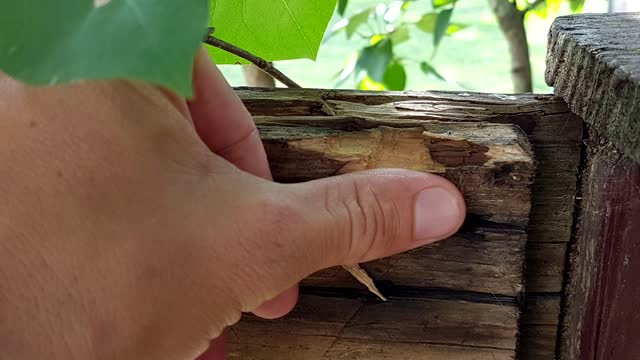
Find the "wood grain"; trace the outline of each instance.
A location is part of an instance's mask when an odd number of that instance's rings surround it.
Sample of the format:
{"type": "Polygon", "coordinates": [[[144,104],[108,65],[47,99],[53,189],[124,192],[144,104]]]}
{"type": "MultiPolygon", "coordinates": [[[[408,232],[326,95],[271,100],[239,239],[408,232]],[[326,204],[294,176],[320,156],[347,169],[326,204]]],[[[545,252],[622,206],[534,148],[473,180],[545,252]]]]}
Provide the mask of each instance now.
{"type": "MultiPolygon", "coordinates": [[[[384,295],[394,286],[402,286],[420,288],[434,288],[498,294],[516,297],[520,295],[523,289],[523,267],[526,238],[526,233],[521,230],[506,230],[476,227],[455,235],[445,241],[440,242],[391,257],[363,264],[361,265],[372,277],[384,295]]],[[[348,288],[357,286],[353,279],[337,267],[313,274],[302,283],[307,286],[348,288]]]]}
{"type": "MultiPolygon", "coordinates": [[[[525,230],[522,210],[513,207],[507,212],[479,196],[474,199],[473,186],[484,186],[484,193],[491,193],[491,186],[507,193],[509,176],[496,177],[504,181],[467,183],[466,198],[476,202],[463,229],[449,240],[399,256],[363,264],[392,306],[403,308],[406,301],[440,300],[452,309],[463,303],[513,307],[517,318],[520,304],[524,304],[524,317],[547,320],[521,324],[520,348],[540,359],[553,358],[558,324],[557,308],[553,306],[529,306],[529,298],[543,294],[558,304],[562,286],[567,244],[571,236],[583,126],[580,118],[571,113],[563,101],[553,96],[423,92],[375,93],[344,90],[272,90],[242,88],[236,90],[260,127],[271,160],[280,163],[274,171],[282,182],[302,181],[369,168],[369,155],[376,152],[374,144],[388,144],[402,140],[404,157],[392,152],[375,157],[378,164],[389,166],[383,161],[403,161],[397,166],[416,167],[414,155],[425,151],[415,145],[428,134],[452,136],[451,127],[459,133],[473,134],[484,127],[495,129],[497,125],[516,125],[530,142],[537,166],[534,183],[530,184],[532,208],[527,217],[529,223],[525,230]],[[361,144],[351,148],[357,155],[349,156],[336,150],[335,143],[342,149],[345,142],[361,144]],[[527,261],[526,279],[519,278],[516,271],[527,261]],[[303,169],[291,163],[292,159],[307,161],[303,169]],[[482,213],[485,205],[501,214],[482,213]],[[525,282],[530,293],[523,296],[521,287],[525,282]],[[529,256],[523,261],[524,245],[529,256]],[[296,147],[288,147],[287,142],[294,142],[296,147]]],[[[238,332],[233,347],[248,359],[281,358],[283,353],[294,359],[391,359],[395,358],[474,359],[513,359],[516,353],[512,350],[445,343],[405,342],[387,337],[361,339],[346,338],[342,332],[321,335],[307,330],[321,320],[313,315],[323,310],[303,308],[299,318],[311,317],[304,325],[308,329],[301,332],[288,320],[280,332],[258,326],[253,319],[244,320],[248,325],[238,332]],[[263,337],[245,332],[254,326],[271,333],[285,349],[263,337]]],[[[487,174],[487,141],[467,135],[466,141],[459,141],[460,136],[450,137],[446,148],[437,147],[421,158],[422,170],[437,172],[464,188],[466,179],[480,179],[476,173],[487,174]]],[[[374,299],[345,272],[339,269],[329,269],[313,275],[303,282],[303,294],[370,302],[374,299]]],[[[351,328],[366,333],[368,322],[351,328]]],[[[492,341],[499,343],[502,336],[491,333],[492,341]]],[[[460,316],[476,321],[471,314],[461,312],[460,316]]],[[[506,320],[512,311],[502,313],[506,320]]],[[[494,323],[490,332],[499,328],[494,323]]]]}
{"type": "Polygon", "coordinates": [[[530,208],[530,185],[535,174],[535,163],[526,135],[513,125],[460,123],[424,122],[419,126],[410,127],[376,126],[375,122],[366,123],[363,119],[360,130],[338,122],[312,126],[304,125],[308,119],[298,117],[290,118],[275,118],[257,118],[258,126],[269,160],[274,179],[281,182],[300,182],[374,168],[400,168],[439,174],[455,183],[463,193],[469,212],[486,221],[514,225],[522,227],[528,224],[530,208]]]}
{"type": "Polygon", "coordinates": [[[640,53],[637,46],[640,41],[640,13],[598,14],[560,17],[555,20],[550,31],[547,61],[546,82],[554,88],[554,92],[565,99],[575,113],[581,116],[599,133],[610,141],[623,153],[635,160],[640,162],[640,122],[638,118],[640,111],[640,53]]]}
{"type": "Polygon", "coordinates": [[[546,79],[555,89],[555,93],[565,99],[573,111],[585,119],[589,130],[583,162],[583,178],[577,217],[577,229],[571,249],[566,294],[566,305],[563,311],[560,359],[637,359],[640,352],[640,345],[635,339],[640,329],[637,302],[640,292],[637,275],[640,270],[638,238],[640,239],[640,90],[640,13],[614,14],[583,15],[557,18],[552,26],[549,38],[546,79]]]}
{"type": "Polygon", "coordinates": [[[252,316],[247,317],[230,331],[229,338],[231,358],[256,359],[280,359],[287,353],[286,359],[337,359],[396,358],[405,352],[414,358],[430,356],[441,359],[465,358],[476,359],[489,359],[492,353],[500,358],[511,359],[515,357],[518,311],[517,304],[510,302],[477,303],[449,298],[430,298],[422,296],[411,300],[396,298],[391,298],[389,302],[370,301],[362,298],[348,299],[326,295],[307,295],[301,295],[300,303],[296,310],[285,318],[273,321],[262,320],[252,316]]]}
{"type": "Polygon", "coordinates": [[[584,184],[583,204],[576,244],[571,256],[571,269],[567,293],[567,305],[565,309],[561,353],[562,359],[588,358],[593,359],[635,359],[640,352],[640,344],[635,339],[640,329],[640,314],[637,310],[640,287],[636,277],[640,270],[640,247],[637,242],[640,237],[640,165],[633,160],[623,156],[609,146],[593,150],[588,167],[588,177],[584,184]]]}

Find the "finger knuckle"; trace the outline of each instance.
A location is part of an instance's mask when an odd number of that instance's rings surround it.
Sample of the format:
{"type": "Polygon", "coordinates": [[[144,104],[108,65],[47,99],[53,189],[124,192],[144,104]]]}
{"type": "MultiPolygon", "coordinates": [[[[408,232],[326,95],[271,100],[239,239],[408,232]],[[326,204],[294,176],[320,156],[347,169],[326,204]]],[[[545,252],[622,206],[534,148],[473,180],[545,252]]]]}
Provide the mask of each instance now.
{"type": "Polygon", "coordinates": [[[398,211],[393,201],[377,191],[369,182],[354,182],[348,195],[339,197],[338,203],[347,217],[347,224],[346,228],[348,241],[348,255],[351,259],[356,258],[363,259],[368,258],[375,253],[383,253],[392,247],[394,239],[398,233],[398,224],[399,220],[398,211]]]}

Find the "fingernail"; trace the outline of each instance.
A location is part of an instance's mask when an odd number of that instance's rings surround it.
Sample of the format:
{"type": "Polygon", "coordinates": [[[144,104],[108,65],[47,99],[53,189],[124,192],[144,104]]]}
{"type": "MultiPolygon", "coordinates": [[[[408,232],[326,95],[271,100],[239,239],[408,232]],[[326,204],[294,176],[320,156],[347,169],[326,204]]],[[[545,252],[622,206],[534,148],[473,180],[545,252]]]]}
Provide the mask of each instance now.
{"type": "Polygon", "coordinates": [[[423,190],[417,194],[415,202],[415,237],[417,242],[424,242],[437,240],[447,235],[456,230],[459,225],[460,211],[458,200],[456,195],[449,192],[442,188],[435,187],[423,190]]]}

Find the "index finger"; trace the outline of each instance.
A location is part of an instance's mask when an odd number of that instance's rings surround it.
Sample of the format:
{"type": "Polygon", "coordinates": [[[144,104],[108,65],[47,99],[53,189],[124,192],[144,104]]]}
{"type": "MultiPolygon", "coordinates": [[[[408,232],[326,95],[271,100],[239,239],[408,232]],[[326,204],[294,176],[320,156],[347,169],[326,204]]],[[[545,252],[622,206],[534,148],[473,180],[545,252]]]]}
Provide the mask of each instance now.
{"type": "Polygon", "coordinates": [[[197,55],[195,61],[193,78],[195,94],[195,98],[188,103],[192,118],[198,134],[211,151],[224,158],[242,170],[263,178],[271,179],[271,174],[263,145],[251,116],[239,98],[210,58],[205,48],[202,48],[197,55]]]}

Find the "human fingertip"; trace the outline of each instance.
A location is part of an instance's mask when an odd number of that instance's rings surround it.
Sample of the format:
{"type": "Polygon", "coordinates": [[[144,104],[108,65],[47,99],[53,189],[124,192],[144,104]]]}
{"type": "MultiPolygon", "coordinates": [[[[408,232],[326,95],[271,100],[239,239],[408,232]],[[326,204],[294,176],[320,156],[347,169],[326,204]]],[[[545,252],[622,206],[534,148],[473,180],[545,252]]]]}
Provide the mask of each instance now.
{"type": "Polygon", "coordinates": [[[452,188],[442,187],[437,186],[424,189],[418,192],[415,197],[415,209],[414,213],[415,235],[415,241],[421,244],[429,243],[446,237],[456,232],[462,224],[464,217],[465,210],[464,203],[459,192],[452,188]]]}

